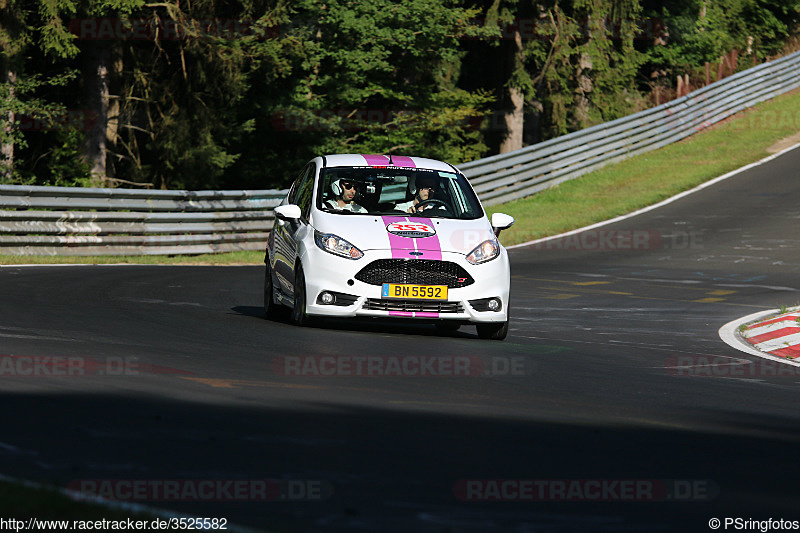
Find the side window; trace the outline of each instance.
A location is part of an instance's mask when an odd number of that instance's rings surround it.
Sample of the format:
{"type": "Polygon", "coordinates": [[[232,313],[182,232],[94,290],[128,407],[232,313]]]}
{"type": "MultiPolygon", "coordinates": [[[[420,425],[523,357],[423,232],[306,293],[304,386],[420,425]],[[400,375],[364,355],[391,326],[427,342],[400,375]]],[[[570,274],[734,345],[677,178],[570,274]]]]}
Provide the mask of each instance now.
{"type": "Polygon", "coordinates": [[[308,164],[299,172],[297,177],[293,183],[290,190],[288,197],[288,202],[291,204],[297,204],[298,193],[301,187],[303,180],[307,174],[308,164]]]}
{"type": "Polygon", "coordinates": [[[316,171],[315,165],[312,163],[307,166],[304,178],[297,192],[296,204],[300,207],[303,219],[308,220],[311,208],[314,182],[316,171]]]}

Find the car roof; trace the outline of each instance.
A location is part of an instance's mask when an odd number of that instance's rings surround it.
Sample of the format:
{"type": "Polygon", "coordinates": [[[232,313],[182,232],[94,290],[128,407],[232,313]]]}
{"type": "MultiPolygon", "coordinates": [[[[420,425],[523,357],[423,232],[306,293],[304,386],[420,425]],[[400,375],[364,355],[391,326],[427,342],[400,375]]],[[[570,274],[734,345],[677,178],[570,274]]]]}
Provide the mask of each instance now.
{"type": "Polygon", "coordinates": [[[388,166],[401,167],[412,167],[451,172],[455,172],[455,168],[447,163],[438,160],[413,156],[366,154],[332,154],[323,157],[324,167],[384,167],[388,166]]]}

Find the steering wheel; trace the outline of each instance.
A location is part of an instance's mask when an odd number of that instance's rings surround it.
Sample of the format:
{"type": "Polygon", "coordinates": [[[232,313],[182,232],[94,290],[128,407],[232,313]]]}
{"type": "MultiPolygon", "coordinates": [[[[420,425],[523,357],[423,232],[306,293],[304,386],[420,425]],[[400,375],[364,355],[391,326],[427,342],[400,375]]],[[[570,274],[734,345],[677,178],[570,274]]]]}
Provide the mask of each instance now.
{"type": "Polygon", "coordinates": [[[420,202],[415,206],[414,205],[414,210],[418,212],[421,211],[423,206],[429,204],[433,207],[440,207],[446,210],[448,205],[443,201],[438,199],[427,199],[429,200],[424,200],[420,202]]]}

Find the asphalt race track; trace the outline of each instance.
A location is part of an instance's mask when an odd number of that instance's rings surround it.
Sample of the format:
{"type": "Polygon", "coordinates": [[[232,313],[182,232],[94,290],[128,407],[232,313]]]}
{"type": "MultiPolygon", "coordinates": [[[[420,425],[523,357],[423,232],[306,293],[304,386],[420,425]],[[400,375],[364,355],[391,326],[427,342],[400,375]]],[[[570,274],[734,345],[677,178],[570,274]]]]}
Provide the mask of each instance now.
{"type": "Polygon", "coordinates": [[[268,531],[571,532],[710,531],[709,519],[800,520],[800,419],[798,374],[733,349],[720,340],[717,329],[734,318],[800,301],[800,148],[666,206],[574,238],[511,250],[513,319],[506,342],[478,340],[473,327],[442,334],[429,325],[337,321],[306,329],[262,318],[263,267],[68,266],[0,268],[0,464],[1,474],[66,487],[105,486],[115,498],[268,531]],[[371,376],[346,375],[359,360],[374,365],[391,360],[400,365],[402,377],[385,370],[371,376]],[[429,362],[423,377],[403,367],[410,355],[429,362]],[[152,491],[179,481],[180,495],[165,501],[152,491]],[[219,491],[194,497],[189,489],[210,483],[219,491]],[[322,356],[334,356],[352,366],[322,367],[322,356]],[[235,481],[258,491],[237,493],[235,481]],[[258,482],[272,479],[265,494],[258,482]],[[303,375],[284,375],[298,367],[303,375]]]}

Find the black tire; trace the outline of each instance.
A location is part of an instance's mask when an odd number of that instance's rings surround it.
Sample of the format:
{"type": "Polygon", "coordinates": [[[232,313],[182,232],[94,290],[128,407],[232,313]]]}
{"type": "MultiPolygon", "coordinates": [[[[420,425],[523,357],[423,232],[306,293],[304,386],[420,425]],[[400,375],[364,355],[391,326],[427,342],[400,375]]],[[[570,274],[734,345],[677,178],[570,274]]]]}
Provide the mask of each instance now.
{"type": "Polygon", "coordinates": [[[298,326],[304,326],[309,325],[311,321],[306,312],[306,293],[305,280],[302,267],[299,263],[295,271],[294,296],[294,305],[291,314],[291,322],[298,326]]]}
{"type": "Polygon", "coordinates": [[[477,333],[480,339],[500,340],[504,340],[508,333],[510,318],[510,300],[507,304],[507,310],[506,321],[502,323],[492,323],[476,324],[477,333]]]}
{"type": "Polygon", "coordinates": [[[505,339],[508,333],[509,321],[506,321],[501,323],[494,323],[476,324],[477,333],[480,339],[501,340],[505,339]]]}
{"type": "Polygon", "coordinates": [[[273,319],[280,318],[286,308],[275,302],[273,295],[273,284],[270,265],[266,263],[264,287],[264,310],[267,319],[273,319]]]}

